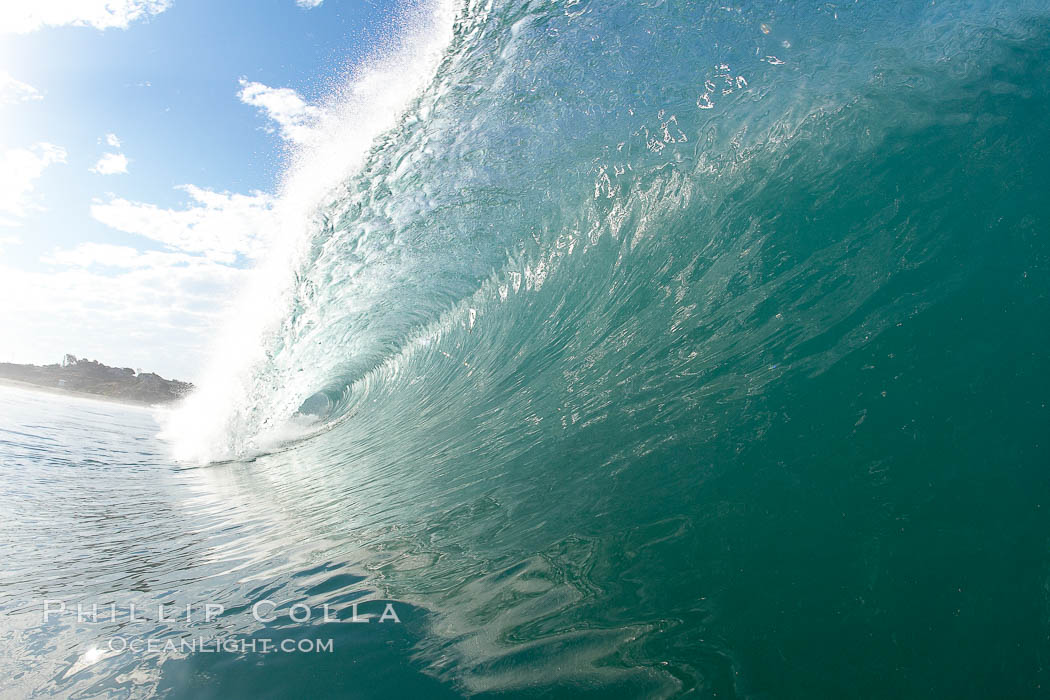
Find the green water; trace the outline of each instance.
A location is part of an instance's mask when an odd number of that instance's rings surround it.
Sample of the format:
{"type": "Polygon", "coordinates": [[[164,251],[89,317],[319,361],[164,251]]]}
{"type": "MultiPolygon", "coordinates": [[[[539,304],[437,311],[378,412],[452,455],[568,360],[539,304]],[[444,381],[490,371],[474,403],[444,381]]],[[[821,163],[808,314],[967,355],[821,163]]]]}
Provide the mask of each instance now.
{"type": "Polygon", "coordinates": [[[0,394],[0,555],[0,672],[14,696],[359,697],[1038,698],[1050,687],[1050,410],[1050,128],[1050,7],[1034,2],[779,4],[467,3],[433,82],[318,213],[277,331],[263,339],[263,361],[245,368],[243,394],[220,401],[210,394],[183,410],[217,428],[218,442],[187,430],[175,440],[221,462],[175,461],[155,433],[175,417],[8,391],[0,394]],[[332,639],[331,653],[88,653],[116,635],[138,638],[332,639]],[[41,621],[42,600],[222,606],[215,620],[80,622],[68,614],[41,621]],[[269,435],[301,406],[314,421],[310,438],[276,444],[269,435]],[[373,617],[395,604],[400,622],[348,623],[354,603],[373,617]],[[278,619],[258,622],[249,611],[261,599],[278,603],[278,619]],[[307,623],[286,616],[298,602],[315,611],[307,623]],[[337,619],[317,618],[326,603],[337,619]]]}

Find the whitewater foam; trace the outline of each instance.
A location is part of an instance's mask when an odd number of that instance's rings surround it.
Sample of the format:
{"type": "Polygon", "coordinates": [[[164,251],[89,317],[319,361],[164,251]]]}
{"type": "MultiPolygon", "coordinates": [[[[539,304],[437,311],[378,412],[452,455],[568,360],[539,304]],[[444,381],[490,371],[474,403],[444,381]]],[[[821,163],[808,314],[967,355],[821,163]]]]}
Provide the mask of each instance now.
{"type": "Polygon", "coordinates": [[[416,97],[430,84],[453,37],[456,3],[449,0],[404,5],[384,37],[362,63],[348,68],[344,77],[335,82],[310,133],[289,152],[289,164],[282,179],[265,236],[269,246],[266,258],[255,270],[217,338],[198,388],[179,408],[163,417],[161,437],[170,442],[175,459],[200,463],[233,458],[264,451],[316,430],[316,422],[299,417],[290,422],[301,402],[315,390],[306,379],[272,366],[295,299],[300,268],[309,250],[313,233],[328,224],[320,206],[338,198],[337,189],[364,163],[377,138],[394,127],[416,97]]]}

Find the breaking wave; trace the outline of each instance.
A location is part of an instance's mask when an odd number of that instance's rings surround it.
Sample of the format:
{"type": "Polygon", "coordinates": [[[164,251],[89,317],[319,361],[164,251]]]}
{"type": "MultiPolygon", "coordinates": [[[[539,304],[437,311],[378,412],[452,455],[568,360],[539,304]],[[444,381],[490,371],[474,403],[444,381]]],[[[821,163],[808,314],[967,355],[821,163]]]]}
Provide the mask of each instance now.
{"type": "MultiPolygon", "coordinates": [[[[377,588],[435,612],[433,628],[416,651],[429,672],[470,693],[560,685],[633,695],[707,691],[747,696],[899,695],[919,687],[966,695],[966,675],[942,672],[989,660],[1032,670],[1039,654],[979,634],[936,645],[902,613],[924,605],[922,620],[970,580],[1036,640],[1044,614],[995,579],[994,533],[1025,525],[1004,510],[993,524],[969,483],[1011,502],[1014,486],[1045,482],[1045,398],[1050,130],[1050,15],[1042,2],[875,3],[472,0],[410,7],[382,50],[335,91],[314,140],[294,156],[275,215],[274,252],[219,343],[211,373],[166,427],[178,455],[190,461],[242,460],[284,449],[249,466],[303,530],[360,544],[377,588]],[[956,578],[943,590],[908,567],[932,555],[956,578]],[[996,445],[1010,446],[1010,473],[988,477],[996,445]]],[[[990,607],[961,605],[981,629],[999,624],[990,607]]],[[[1020,691],[1026,674],[1019,668],[995,692],[1020,691]]],[[[940,630],[961,624],[945,609],[940,630]]]]}

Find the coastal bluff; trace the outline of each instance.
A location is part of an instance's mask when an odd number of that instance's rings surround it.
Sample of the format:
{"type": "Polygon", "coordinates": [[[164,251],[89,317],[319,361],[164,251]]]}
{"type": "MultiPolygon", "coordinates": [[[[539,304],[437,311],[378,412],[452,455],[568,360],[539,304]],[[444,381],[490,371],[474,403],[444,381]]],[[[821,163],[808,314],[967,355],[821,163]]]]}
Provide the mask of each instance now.
{"type": "Polygon", "coordinates": [[[148,372],[139,372],[134,369],[111,367],[95,361],[66,355],[62,363],[38,366],[0,362],[0,380],[43,389],[51,392],[87,395],[118,401],[143,404],[160,404],[176,401],[191,392],[194,387],[191,383],[165,379],[156,374],[148,372]]]}

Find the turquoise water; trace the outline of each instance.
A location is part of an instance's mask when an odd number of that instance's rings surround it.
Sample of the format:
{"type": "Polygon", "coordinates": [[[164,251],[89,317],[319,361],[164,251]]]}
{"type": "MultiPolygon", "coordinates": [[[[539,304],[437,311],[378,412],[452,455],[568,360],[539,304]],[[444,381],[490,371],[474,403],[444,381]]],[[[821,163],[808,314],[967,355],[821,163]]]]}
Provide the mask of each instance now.
{"type": "Polygon", "coordinates": [[[1050,6],[1037,2],[717,4],[571,1],[458,4],[450,39],[425,86],[313,215],[256,353],[240,360],[234,392],[201,395],[174,416],[14,392],[0,393],[2,672],[14,694],[211,696],[889,698],[1045,696],[1050,655],[1050,370],[1050,197],[1050,6]],[[106,652],[113,638],[333,639],[333,652],[106,652]],[[42,601],[225,607],[215,619],[78,622],[70,613],[42,621],[42,601]],[[278,602],[277,620],[255,621],[249,610],[262,599],[278,602]],[[298,602],[314,610],[310,622],[287,617],[298,602]],[[373,623],[347,623],[354,601],[373,623]],[[377,622],[389,602],[401,620],[377,622]],[[326,602],[337,619],[317,619],[326,602]]]}

